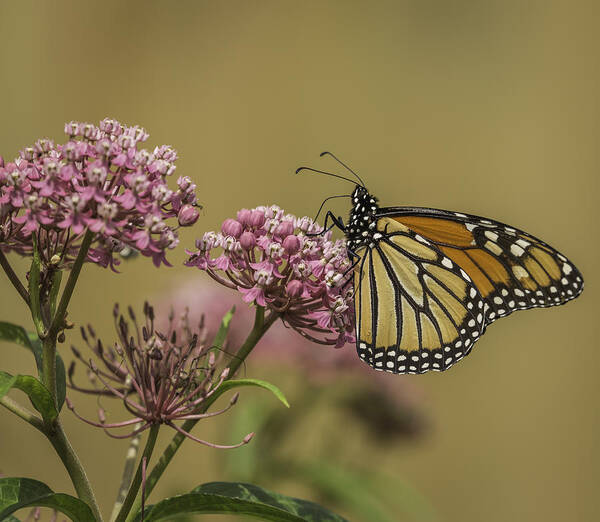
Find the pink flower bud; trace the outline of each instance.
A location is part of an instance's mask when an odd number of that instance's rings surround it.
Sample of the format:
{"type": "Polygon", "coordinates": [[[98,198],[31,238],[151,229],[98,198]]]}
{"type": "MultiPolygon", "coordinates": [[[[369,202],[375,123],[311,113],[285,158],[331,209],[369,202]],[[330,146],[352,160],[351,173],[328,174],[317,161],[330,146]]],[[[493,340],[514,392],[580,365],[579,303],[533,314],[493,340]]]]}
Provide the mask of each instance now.
{"type": "Polygon", "coordinates": [[[297,253],[300,249],[301,245],[300,239],[294,235],[288,235],[283,241],[282,245],[284,249],[288,254],[293,255],[297,253]]]}
{"type": "Polygon", "coordinates": [[[294,227],[292,223],[288,221],[284,221],[279,224],[275,230],[274,235],[280,237],[284,237],[288,236],[293,233],[294,229],[294,227]]]}
{"type": "Polygon", "coordinates": [[[300,281],[296,280],[291,280],[293,281],[288,282],[286,286],[286,291],[289,296],[293,298],[299,297],[302,295],[303,291],[303,285],[300,281]]]}
{"type": "Polygon", "coordinates": [[[190,205],[183,205],[179,211],[178,216],[178,221],[181,226],[190,226],[194,224],[198,219],[199,213],[197,209],[190,205]]]}
{"type": "Polygon", "coordinates": [[[237,212],[237,220],[244,226],[249,224],[250,217],[251,215],[251,211],[247,209],[241,209],[241,210],[237,212]]]}
{"type": "Polygon", "coordinates": [[[265,213],[258,210],[252,210],[251,213],[249,220],[249,225],[255,227],[260,227],[264,224],[266,219],[264,214],[265,213]]]}
{"type": "Polygon", "coordinates": [[[234,237],[235,239],[239,238],[242,232],[243,228],[241,224],[237,221],[233,219],[229,218],[223,222],[221,229],[223,234],[234,237]]]}
{"type": "Polygon", "coordinates": [[[252,249],[256,244],[256,240],[254,234],[248,231],[244,231],[241,235],[239,239],[240,244],[243,249],[248,251],[252,249]]]}

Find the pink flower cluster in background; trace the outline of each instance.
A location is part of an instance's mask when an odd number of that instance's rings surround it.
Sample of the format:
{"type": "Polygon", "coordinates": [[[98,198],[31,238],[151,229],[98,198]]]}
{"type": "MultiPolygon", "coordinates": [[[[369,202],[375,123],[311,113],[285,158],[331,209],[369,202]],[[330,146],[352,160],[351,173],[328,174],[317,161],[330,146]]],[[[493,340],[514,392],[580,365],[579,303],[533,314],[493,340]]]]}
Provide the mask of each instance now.
{"type": "Polygon", "coordinates": [[[322,228],[308,217],[296,218],[276,206],[239,210],[236,219],[226,219],[219,232],[208,232],[196,242],[197,252],[191,252],[186,264],[204,270],[214,279],[223,285],[241,292],[245,302],[267,307],[271,311],[279,314],[284,322],[305,337],[320,344],[334,344],[338,347],[354,340],[354,320],[352,296],[352,285],[348,284],[351,272],[345,244],[342,240],[332,241],[330,232],[322,233],[322,228]]]}
{"type": "Polygon", "coordinates": [[[139,126],[127,127],[114,120],[104,119],[98,126],[87,123],[72,122],[65,125],[68,142],[59,145],[48,139],[40,139],[33,146],[23,149],[17,159],[7,164],[0,158],[0,248],[5,252],[13,251],[23,255],[31,255],[34,236],[43,260],[54,265],[69,266],[77,252],[85,231],[90,229],[95,235],[87,260],[105,267],[116,264],[113,254],[129,247],[152,259],[156,265],[166,264],[165,251],[178,245],[177,224],[168,222],[175,217],[181,227],[192,225],[198,217],[195,187],[189,177],[178,177],[176,190],[170,190],[165,179],[175,171],[176,151],[165,144],[151,151],[137,147],[150,136],[139,126]]]}

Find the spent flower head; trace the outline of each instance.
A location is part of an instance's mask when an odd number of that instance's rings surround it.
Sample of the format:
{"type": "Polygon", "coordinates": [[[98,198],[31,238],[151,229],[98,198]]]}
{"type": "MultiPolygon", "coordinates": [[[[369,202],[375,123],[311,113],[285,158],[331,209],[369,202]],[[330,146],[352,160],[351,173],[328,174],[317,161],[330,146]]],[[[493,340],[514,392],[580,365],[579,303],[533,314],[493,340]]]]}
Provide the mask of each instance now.
{"type": "Polygon", "coordinates": [[[222,285],[240,291],[245,302],[263,306],[280,315],[285,323],[308,339],[323,344],[334,344],[338,347],[354,340],[354,321],[352,299],[352,286],[348,284],[352,268],[343,240],[331,241],[331,232],[324,232],[322,227],[307,217],[297,218],[276,206],[262,206],[251,210],[243,209],[237,213],[237,218],[224,220],[220,232],[208,232],[196,242],[196,251],[191,252],[186,264],[203,270],[222,285]]]}
{"type": "Polygon", "coordinates": [[[203,319],[197,328],[191,326],[186,312],[177,321],[171,312],[166,330],[160,330],[155,327],[154,309],[146,303],[144,307],[144,320],[141,328],[132,309],[128,308],[129,321],[120,313],[117,305],[113,312],[118,339],[112,346],[105,346],[90,326],[81,329],[82,338],[95,355],[100,367],[92,360],[86,360],[78,349],[72,347],[75,357],[87,367],[91,388],[84,388],[74,383],[75,362],[71,366],[68,373],[71,389],[87,393],[112,396],[121,399],[126,409],[134,417],[123,422],[107,423],[103,407],[99,411],[99,423],[85,419],[76,413],[71,401],[67,399],[67,405],[79,418],[92,425],[103,428],[114,438],[131,437],[153,425],[165,424],[193,440],[212,447],[221,448],[233,448],[249,442],[253,434],[246,436],[241,443],[231,446],[213,444],[196,438],[175,423],[182,420],[197,420],[218,415],[230,409],[237,402],[238,394],[234,395],[229,404],[222,410],[208,413],[204,411],[208,399],[212,397],[229,374],[229,369],[219,370],[220,360],[205,342],[203,319]],[[108,430],[133,427],[131,433],[112,435],[108,430]]]}
{"type": "Polygon", "coordinates": [[[86,260],[104,267],[117,265],[114,253],[129,248],[135,249],[145,256],[151,257],[156,265],[166,264],[165,251],[178,245],[177,227],[192,225],[198,219],[196,187],[188,177],[178,177],[176,189],[170,190],[165,179],[175,171],[176,152],[170,147],[163,145],[151,151],[138,146],[150,136],[140,126],[127,127],[114,120],[104,119],[98,126],[88,123],[72,122],[65,124],[66,142],[59,145],[48,139],[40,139],[33,145],[22,150],[13,162],[5,163],[0,157],[0,249],[5,252],[13,251],[23,255],[31,255],[36,240],[42,261],[55,267],[70,266],[87,229],[95,235],[86,260]]]}

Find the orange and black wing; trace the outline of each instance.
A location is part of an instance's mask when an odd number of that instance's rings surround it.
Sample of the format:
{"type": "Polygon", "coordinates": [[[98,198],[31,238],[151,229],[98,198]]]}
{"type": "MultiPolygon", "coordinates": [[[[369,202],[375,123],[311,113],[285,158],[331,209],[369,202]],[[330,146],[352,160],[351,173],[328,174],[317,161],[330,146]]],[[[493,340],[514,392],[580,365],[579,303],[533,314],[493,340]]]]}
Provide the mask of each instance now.
{"type": "Polygon", "coordinates": [[[560,305],[578,296],[583,288],[583,278],[575,266],[562,254],[541,240],[521,230],[487,218],[434,209],[411,207],[401,207],[389,209],[380,209],[380,216],[396,221],[432,243],[467,273],[483,298],[486,325],[516,310],[560,305]]]}

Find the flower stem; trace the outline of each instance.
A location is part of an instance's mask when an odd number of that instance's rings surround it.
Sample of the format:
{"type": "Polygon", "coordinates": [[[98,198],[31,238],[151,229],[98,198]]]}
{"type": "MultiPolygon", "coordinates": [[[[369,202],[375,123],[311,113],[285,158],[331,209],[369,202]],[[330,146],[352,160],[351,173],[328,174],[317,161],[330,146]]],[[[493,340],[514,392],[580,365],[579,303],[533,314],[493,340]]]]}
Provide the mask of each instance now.
{"type": "Polygon", "coordinates": [[[35,235],[33,235],[33,257],[29,273],[29,282],[30,310],[37,334],[40,339],[44,339],[47,332],[42,317],[40,294],[40,282],[41,262],[38,247],[38,243],[35,235]]]}
{"type": "Polygon", "coordinates": [[[43,421],[36,415],[26,408],[22,406],[8,396],[5,396],[0,399],[0,404],[10,411],[18,416],[30,424],[38,430],[43,431],[43,421]]]}
{"type": "Polygon", "coordinates": [[[29,305],[29,295],[25,287],[21,282],[9,263],[8,260],[2,251],[0,249],[0,264],[11,282],[17,291],[21,296],[24,300],[27,305],[29,305]]]}
{"type": "MultiPolygon", "coordinates": [[[[48,389],[56,403],[57,392],[56,387],[56,340],[58,332],[63,326],[68,305],[92,241],[95,235],[88,230],[85,235],[79,251],[62,294],[57,310],[53,318],[50,326],[44,336],[41,336],[38,328],[38,334],[43,340],[42,381],[48,389]]],[[[39,299],[39,285],[37,289],[32,287],[31,292],[31,302],[32,314],[34,318],[39,314],[41,318],[41,309],[34,311],[35,305],[40,306],[39,299]],[[36,300],[33,296],[37,296],[36,300]]],[[[34,253],[34,265],[36,261],[35,252],[34,253]]],[[[38,268],[38,280],[39,278],[39,266],[38,268]]],[[[33,268],[31,273],[34,273],[33,268]]]]}
{"type": "MultiPolygon", "coordinates": [[[[257,306],[254,325],[246,340],[228,365],[229,373],[225,380],[231,379],[235,374],[238,369],[265,333],[280,315],[277,313],[271,312],[265,320],[263,307],[257,306]]],[[[146,494],[149,495],[186,437],[181,433],[176,433],[169,444],[148,476],[146,484],[146,494]]],[[[141,506],[141,496],[138,496],[135,500],[126,522],[132,522],[141,506]]],[[[199,420],[186,420],[180,428],[189,433],[199,420]]],[[[213,401],[209,397],[198,412],[203,413],[209,408],[213,401]]]]}
{"type": "Polygon", "coordinates": [[[85,502],[91,509],[97,521],[102,522],[102,517],[97,502],[84,469],[77,455],[71,445],[58,419],[57,419],[51,429],[45,428],[44,432],[46,436],[52,444],[68,472],[79,498],[85,502]]]}
{"type": "Polygon", "coordinates": [[[89,230],[87,230],[83,239],[76,259],[71,270],[60,300],[57,310],[50,327],[49,334],[58,333],[63,324],[69,302],[71,298],[77,281],[83,264],[86,258],[90,246],[94,238],[94,233],[89,230]]]}
{"type": "MultiPolygon", "coordinates": [[[[131,515],[131,512],[137,512],[138,509],[136,505],[135,510],[130,512],[131,509],[137,494],[142,480],[142,471],[144,460],[149,461],[157,438],[158,431],[160,426],[155,423],[150,429],[147,441],[136,472],[126,497],[119,513],[113,522],[123,522],[130,519],[127,515],[131,515]]],[[[141,504],[141,495],[140,497],[140,506],[141,504]]]]}
{"type": "MultiPolygon", "coordinates": [[[[123,504],[132,481],[135,469],[135,462],[138,455],[141,436],[140,432],[132,438],[132,439],[127,452],[122,476],[122,480],[110,519],[112,521],[114,521],[118,514],[123,504]]],[[[139,422],[134,429],[138,429],[142,426],[139,422]]]]}

